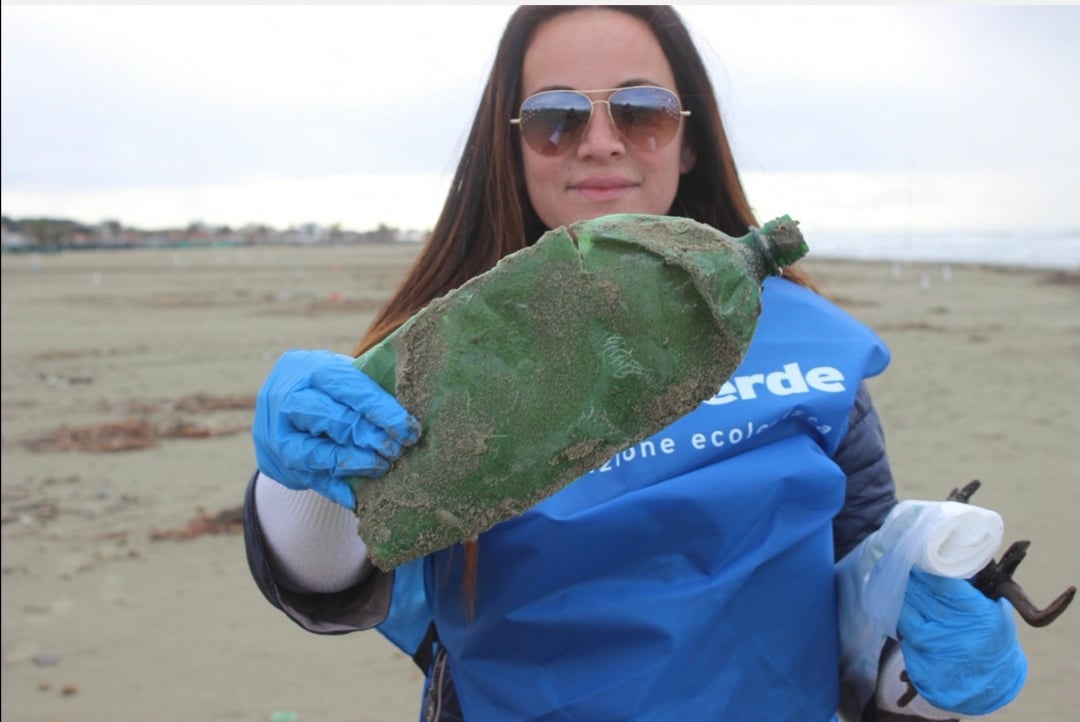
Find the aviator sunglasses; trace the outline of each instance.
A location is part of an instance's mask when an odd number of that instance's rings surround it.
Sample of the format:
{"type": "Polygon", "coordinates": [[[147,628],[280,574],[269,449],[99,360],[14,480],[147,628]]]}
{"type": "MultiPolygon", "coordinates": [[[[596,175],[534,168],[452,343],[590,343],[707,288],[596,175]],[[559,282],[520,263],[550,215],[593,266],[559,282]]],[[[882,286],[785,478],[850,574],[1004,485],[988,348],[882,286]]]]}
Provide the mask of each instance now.
{"type": "Polygon", "coordinates": [[[560,155],[575,145],[585,133],[597,103],[605,103],[612,125],[625,140],[639,150],[652,151],[665,147],[674,139],[683,117],[690,115],[690,111],[682,109],[678,96],[668,89],[654,86],[632,86],[614,89],[576,91],[570,90],[553,90],[540,92],[530,96],[523,101],[517,118],[510,119],[510,123],[520,127],[523,140],[534,151],[545,156],[560,155]],[[607,100],[593,100],[588,94],[609,93],[607,100]]]}

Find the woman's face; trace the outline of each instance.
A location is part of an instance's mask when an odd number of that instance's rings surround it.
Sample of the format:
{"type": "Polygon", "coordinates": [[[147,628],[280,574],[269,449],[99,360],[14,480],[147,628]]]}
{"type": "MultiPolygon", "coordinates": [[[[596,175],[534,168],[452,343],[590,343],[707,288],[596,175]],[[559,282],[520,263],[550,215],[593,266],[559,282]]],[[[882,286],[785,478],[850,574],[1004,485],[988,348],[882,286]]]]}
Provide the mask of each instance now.
{"type": "MultiPolygon", "coordinates": [[[[527,193],[536,212],[548,229],[611,213],[667,214],[675,198],[680,175],[693,168],[694,153],[684,145],[682,122],[674,141],[657,150],[641,150],[626,142],[613,127],[605,104],[597,103],[583,137],[572,147],[556,157],[543,155],[521,143],[527,193]]],[[[647,23],[618,11],[601,8],[566,12],[540,25],[525,55],[522,73],[523,98],[543,90],[560,89],[586,90],[615,88],[628,85],[654,85],[676,91],[672,69],[647,23]]],[[[608,94],[591,94],[593,100],[606,100],[608,94]]]]}

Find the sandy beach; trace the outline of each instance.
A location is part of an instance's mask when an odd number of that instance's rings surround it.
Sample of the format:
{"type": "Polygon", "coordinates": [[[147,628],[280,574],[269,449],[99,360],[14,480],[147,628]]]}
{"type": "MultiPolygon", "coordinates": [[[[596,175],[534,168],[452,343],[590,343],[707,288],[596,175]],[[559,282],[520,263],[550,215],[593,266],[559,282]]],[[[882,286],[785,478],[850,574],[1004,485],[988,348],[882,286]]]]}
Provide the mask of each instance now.
{"type": "MultiPolygon", "coordinates": [[[[416,719],[422,678],[412,663],[375,633],[325,637],[305,633],[262,599],[249,575],[234,513],[253,465],[249,431],[254,394],[276,357],[287,348],[327,348],[347,353],[403,273],[417,247],[399,245],[217,248],[87,252],[2,256],[2,625],[3,719],[7,722],[208,722],[212,721],[397,722],[416,719]]],[[[893,351],[893,364],[870,385],[882,416],[901,498],[938,499],[975,478],[983,483],[973,502],[1000,512],[1005,521],[1005,541],[1032,540],[1031,550],[1015,576],[1040,607],[1080,579],[1080,441],[1080,276],[1077,272],[814,260],[804,262],[827,294],[876,330],[893,351]]],[[[1017,623],[1030,665],[1028,683],[1014,705],[985,719],[1032,722],[1074,720],[1080,715],[1080,612],[1077,606],[1044,630],[1017,623]]]]}

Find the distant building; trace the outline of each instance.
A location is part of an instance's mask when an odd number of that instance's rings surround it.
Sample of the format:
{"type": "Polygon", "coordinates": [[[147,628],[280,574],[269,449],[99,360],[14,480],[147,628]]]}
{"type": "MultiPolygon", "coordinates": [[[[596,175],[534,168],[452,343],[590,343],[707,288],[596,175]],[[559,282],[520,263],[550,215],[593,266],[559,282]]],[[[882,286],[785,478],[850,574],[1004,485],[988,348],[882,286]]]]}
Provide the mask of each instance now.
{"type": "Polygon", "coordinates": [[[4,251],[18,252],[32,249],[33,247],[37,246],[36,240],[19,231],[8,230],[7,225],[0,227],[0,242],[4,251]]]}
{"type": "Polygon", "coordinates": [[[428,234],[424,231],[413,229],[412,229],[399,232],[397,240],[400,242],[423,242],[426,238],[428,234]]]}

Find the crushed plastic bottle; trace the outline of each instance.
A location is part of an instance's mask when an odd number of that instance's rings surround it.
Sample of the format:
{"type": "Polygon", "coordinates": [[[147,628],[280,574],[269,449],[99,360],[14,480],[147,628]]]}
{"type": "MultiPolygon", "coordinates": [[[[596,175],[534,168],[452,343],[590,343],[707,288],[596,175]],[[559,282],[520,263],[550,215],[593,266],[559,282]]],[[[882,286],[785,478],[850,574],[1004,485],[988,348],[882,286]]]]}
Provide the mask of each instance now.
{"type": "Polygon", "coordinates": [[[421,421],[421,439],[379,480],[356,479],[358,528],[374,564],[385,570],[427,553],[473,537],[502,520],[515,516],[627,447],[663,429],[715,393],[742,360],[758,322],[762,281],[805,255],[808,249],[795,221],[784,215],[736,239],[687,218],[619,213],[550,230],[532,246],[505,257],[495,267],[427,306],[354,362],[421,421]]]}

